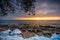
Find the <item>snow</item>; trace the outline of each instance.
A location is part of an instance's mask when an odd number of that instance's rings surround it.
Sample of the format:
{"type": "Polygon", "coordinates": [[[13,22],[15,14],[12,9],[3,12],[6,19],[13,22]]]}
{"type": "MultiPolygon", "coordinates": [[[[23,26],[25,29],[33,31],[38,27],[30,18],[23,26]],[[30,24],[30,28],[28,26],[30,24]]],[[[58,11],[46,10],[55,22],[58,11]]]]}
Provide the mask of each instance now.
{"type": "Polygon", "coordinates": [[[14,30],[9,34],[14,35],[22,33],[19,29],[16,29],[14,30]]]}
{"type": "Polygon", "coordinates": [[[23,38],[22,36],[18,35],[16,35],[22,33],[19,29],[16,29],[12,31],[11,30],[2,31],[2,32],[0,32],[0,33],[2,33],[2,35],[0,36],[0,40],[60,40],[60,34],[57,34],[55,33],[51,36],[51,38],[45,37],[44,36],[38,36],[38,35],[35,35],[36,36],[30,37],[30,38],[23,38]],[[3,34],[9,34],[9,32],[11,32],[11,34],[13,34],[13,35],[6,35],[6,36],[3,36],[3,34]],[[14,35],[15,34],[15,35],[14,35]]]}

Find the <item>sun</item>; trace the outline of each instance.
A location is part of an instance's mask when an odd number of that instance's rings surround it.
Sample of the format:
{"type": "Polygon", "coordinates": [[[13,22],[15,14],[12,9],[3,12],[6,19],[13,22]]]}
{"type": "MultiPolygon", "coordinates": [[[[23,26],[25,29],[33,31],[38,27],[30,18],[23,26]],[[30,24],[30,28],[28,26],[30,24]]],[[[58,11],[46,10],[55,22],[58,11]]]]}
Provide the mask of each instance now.
{"type": "Polygon", "coordinates": [[[32,20],[41,20],[41,18],[37,17],[35,18],[30,19],[32,20]]]}
{"type": "Polygon", "coordinates": [[[40,20],[40,18],[33,18],[36,20],[40,20]]]}

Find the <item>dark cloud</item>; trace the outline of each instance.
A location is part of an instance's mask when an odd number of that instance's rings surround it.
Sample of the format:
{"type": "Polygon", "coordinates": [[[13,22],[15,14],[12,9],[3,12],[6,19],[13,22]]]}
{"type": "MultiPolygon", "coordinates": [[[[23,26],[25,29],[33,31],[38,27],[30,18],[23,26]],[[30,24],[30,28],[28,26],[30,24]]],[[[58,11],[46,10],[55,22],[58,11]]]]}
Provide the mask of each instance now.
{"type": "Polygon", "coordinates": [[[60,0],[50,0],[47,2],[53,3],[60,4],[60,0]]]}
{"type": "Polygon", "coordinates": [[[53,3],[60,4],[60,0],[38,0],[36,1],[44,2],[53,3]]]}

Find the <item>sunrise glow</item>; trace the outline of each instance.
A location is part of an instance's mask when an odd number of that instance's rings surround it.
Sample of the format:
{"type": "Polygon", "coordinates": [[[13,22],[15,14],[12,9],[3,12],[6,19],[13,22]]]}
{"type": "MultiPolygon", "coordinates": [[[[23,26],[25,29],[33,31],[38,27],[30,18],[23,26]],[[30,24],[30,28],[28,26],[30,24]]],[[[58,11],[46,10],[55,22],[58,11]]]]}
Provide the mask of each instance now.
{"type": "Polygon", "coordinates": [[[60,20],[60,17],[30,17],[26,18],[22,17],[24,18],[14,18],[17,20],[60,20]]]}

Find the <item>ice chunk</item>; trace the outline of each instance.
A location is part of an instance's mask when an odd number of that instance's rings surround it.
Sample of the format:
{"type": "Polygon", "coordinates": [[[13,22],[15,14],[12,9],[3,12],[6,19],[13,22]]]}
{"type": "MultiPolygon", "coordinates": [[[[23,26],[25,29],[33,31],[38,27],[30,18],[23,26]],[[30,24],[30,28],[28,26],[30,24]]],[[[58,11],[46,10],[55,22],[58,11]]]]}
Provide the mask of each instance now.
{"type": "Polygon", "coordinates": [[[9,29],[8,30],[2,31],[0,33],[2,35],[8,35],[10,31],[11,33],[11,30],[9,29]]]}
{"type": "Polygon", "coordinates": [[[12,35],[16,35],[22,33],[19,29],[17,29],[13,30],[10,34],[12,35]]]}
{"type": "Polygon", "coordinates": [[[50,40],[50,38],[42,36],[35,36],[33,37],[24,39],[27,40],[50,40]]]}
{"type": "Polygon", "coordinates": [[[51,40],[60,40],[60,34],[58,34],[54,33],[51,38],[51,40]]]}
{"type": "Polygon", "coordinates": [[[2,40],[23,40],[23,38],[16,35],[12,36],[8,36],[10,35],[3,37],[2,36],[2,40]]]}

